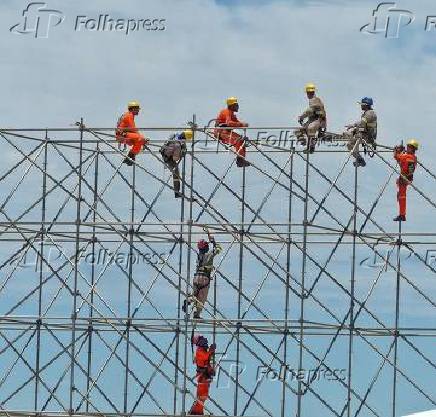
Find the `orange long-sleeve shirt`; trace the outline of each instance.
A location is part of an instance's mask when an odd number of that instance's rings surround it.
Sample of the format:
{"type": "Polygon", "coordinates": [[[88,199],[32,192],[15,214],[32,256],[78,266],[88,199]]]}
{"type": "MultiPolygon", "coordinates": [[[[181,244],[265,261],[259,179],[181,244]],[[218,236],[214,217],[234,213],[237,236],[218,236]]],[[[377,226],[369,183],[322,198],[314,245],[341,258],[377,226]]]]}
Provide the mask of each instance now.
{"type": "Polygon", "coordinates": [[[236,116],[235,112],[229,109],[223,109],[218,115],[216,121],[216,126],[225,126],[237,128],[238,127],[244,127],[245,124],[238,120],[237,116],[236,116]]]}
{"type": "Polygon", "coordinates": [[[417,159],[416,155],[407,153],[407,152],[406,152],[399,151],[395,152],[394,157],[398,163],[399,163],[400,167],[401,174],[411,180],[417,164],[417,159]]]}
{"type": "Polygon", "coordinates": [[[119,120],[117,127],[117,128],[121,129],[125,132],[136,132],[138,131],[136,127],[135,120],[134,121],[135,116],[132,112],[128,111],[129,112],[124,113],[119,120]]]}
{"type": "Polygon", "coordinates": [[[212,347],[207,350],[205,348],[201,347],[197,347],[195,355],[195,364],[200,368],[205,368],[209,366],[210,366],[210,361],[215,351],[212,347]]]}

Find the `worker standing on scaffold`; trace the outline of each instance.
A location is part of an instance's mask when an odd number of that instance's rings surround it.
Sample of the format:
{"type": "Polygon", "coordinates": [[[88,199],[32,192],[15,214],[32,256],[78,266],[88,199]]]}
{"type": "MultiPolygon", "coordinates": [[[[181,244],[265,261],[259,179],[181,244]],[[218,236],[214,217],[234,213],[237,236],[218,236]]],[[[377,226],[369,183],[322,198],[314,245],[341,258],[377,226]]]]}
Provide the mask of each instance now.
{"type": "Polygon", "coordinates": [[[115,135],[118,142],[132,146],[127,156],[123,162],[130,166],[135,162],[136,155],[140,153],[144,145],[150,142],[137,130],[135,123],[135,118],[139,113],[140,109],[140,105],[138,101],[130,101],[128,104],[128,111],[121,116],[118,121],[115,135]]]}
{"type": "Polygon", "coordinates": [[[406,221],[407,188],[412,182],[417,163],[417,158],[415,154],[419,147],[418,143],[414,138],[407,143],[406,151],[403,145],[397,146],[394,149],[394,158],[399,163],[401,175],[397,180],[397,185],[398,189],[397,198],[399,206],[399,215],[393,219],[395,221],[406,221]]]}
{"type": "Polygon", "coordinates": [[[188,297],[184,302],[182,309],[185,313],[187,310],[187,306],[193,302],[195,307],[194,318],[199,319],[208,295],[211,279],[211,275],[214,268],[213,263],[214,259],[222,250],[221,246],[215,241],[214,237],[208,233],[209,242],[203,239],[200,240],[197,244],[198,253],[196,270],[193,281],[193,294],[188,297]],[[209,243],[213,246],[212,251],[209,252],[209,243]]]}
{"type": "Polygon", "coordinates": [[[237,155],[236,163],[238,167],[247,167],[251,164],[245,159],[246,155],[246,139],[239,134],[233,131],[233,128],[241,128],[248,127],[248,123],[246,123],[239,121],[235,113],[239,111],[238,99],[235,97],[231,97],[226,100],[227,108],[222,110],[218,115],[215,123],[215,127],[226,128],[230,129],[216,129],[214,133],[215,137],[224,144],[232,145],[234,148],[237,155]]]}
{"type": "Polygon", "coordinates": [[[309,107],[299,116],[298,121],[303,127],[296,131],[296,137],[300,143],[305,144],[306,142],[304,135],[305,133],[308,138],[307,148],[305,152],[314,153],[316,144],[317,137],[321,137],[327,127],[327,118],[324,104],[320,98],[316,96],[316,86],[312,83],[308,83],[305,87],[306,94],[309,101],[309,107]]]}
{"type": "Polygon", "coordinates": [[[210,386],[211,383],[215,374],[215,370],[211,363],[211,362],[216,350],[216,345],[212,344],[208,348],[208,339],[200,335],[194,335],[192,338],[191,343],[196,346],[196,350],[195,354],[194,363],[197,367],[196,377],[197,381],[197,393],[196,398],[189,412],[190,415],[204,415],[204,402],[208,399],[210,386]]]}
{"type": "Polygon", "coordinates": [[[162,146],[160,150],[165,165],[171,170],[173,178],[173,187],[175,198],[179,198],[183,196],[180,191],[181,181],[179,169],[179,163],[186,154],[187,149],[186,146],[186,141],[192,141],[193,135],[192,130],[186,130],[179,134],[176,134],[169,138],[162,146]]]}

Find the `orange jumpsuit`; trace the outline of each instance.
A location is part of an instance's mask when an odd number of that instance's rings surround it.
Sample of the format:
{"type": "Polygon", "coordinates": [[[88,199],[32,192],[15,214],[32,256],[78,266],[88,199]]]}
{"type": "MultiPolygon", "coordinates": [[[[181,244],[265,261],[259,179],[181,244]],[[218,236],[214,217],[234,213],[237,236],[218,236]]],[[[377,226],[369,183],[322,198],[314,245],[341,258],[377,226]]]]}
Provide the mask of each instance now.
{"type": "Polygon", "coordinates": [[[207,351],[204,347],[197,347],[195,355],[195,363],[197,366],[197,397],[192,406],[189,414],[194,415],[204,415],[204,402],[208,399],[210,384],[215,372],[213,367],[210,363],[211,359],[215,352],[215,348],[213,344],[207,351]]]}
{"type": "Polygon", "coordinates": [[[122,115],[117,124],[116,139],[120,142],[132,146],[131,151],[135,156],[139,153],[146,142],[144,136],[137,130],[134,119],[134,114],[129,111],[122,115]]]}
{"type": "MultiPolygon", "coordinates": [[[[235,149],[238,156],[245,158],[246,150],[244,145],[244,141],[242,136],[232,131],[233,130],[216,129],[214,133],[215,137],[221,141],[226,144],[232,145],[235,149]]],[[[228,109],[224,109],[218,114],[216,121],[216,127],[226,127],[237,128],[244,127],[243,123],[239,121],[234,111],[228,109]]]]}
{"type": "Polygon", "coordinates": [[[413,174],[415,170],[417,162],[416,155],[398,150],[394,152],[394,157],[400,166],[400,170],[402,175],[397,179],[397,183],[398,189],[397,198],[399,205],[400,216],[406,216],[406,198],[407,188],[409,184],[413,181],[413,174]]]}

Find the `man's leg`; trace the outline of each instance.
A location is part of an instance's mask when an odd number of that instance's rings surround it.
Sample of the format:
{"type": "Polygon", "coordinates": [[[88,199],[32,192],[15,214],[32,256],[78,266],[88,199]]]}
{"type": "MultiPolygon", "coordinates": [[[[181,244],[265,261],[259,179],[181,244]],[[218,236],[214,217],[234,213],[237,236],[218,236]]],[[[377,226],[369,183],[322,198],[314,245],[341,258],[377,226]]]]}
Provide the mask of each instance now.
{"type": "Polygon", "coordinates": [[[316,142],[316,138],[317,134],[320,129],[321,125],[321,123],[319,120],[315,120],[307,125],[307,135],[309,139],[309,141],[308,148],[310,153],[313,153],[315,150],[316,142]]]}
{"type": "Polygon", "coordinates": [[[175,198],[180,198],[181,196],[180,190],[181,182],[179,169],[178,164],[172,159],[167,162],[167,166],[168,166],[172,173],[173,181],[173,187],[175,198]]]}
{"type": "Polygon", "coordinates": [[[360,155],[359,151],[360,141],[360,136],[357,134],[347,134],[348,138],[349,137],[347,145],[348,150],[352,153],[353,157],[356,159],[355,164],[355,165],[360,166],[365,166],[366,164],[364,158],[360,155]]]}
{"type": "Polygon", "coordinates": [[[245,160],[246,154],[245,142],[242,136],[232,131],[228,133],[224,131],[220,133],[220,140],[225,144],[233,146],[237,155],[237,167],[249,166],[251,164],[245,160]]]}
{"type": "Polygon", "coordinates": [[[194,415],[204,415],[204,403],[207,399],[209,394],[209,382],[202,382],[201,378],[200,376],[197,380],[197,392],[196,399],[193,404],[189,412],[189,414],[194,415]]]}
{"type": "Polygon", "coordinates": [[[403,218],[405,219],[406,215],[407,201],[407,184],[404,180],[400,179],[398,182],[398,195],[399,211],[399,215],[403,218]]]}
{"type": "Polygon", "coordinates": [[[195,310],[194,318],[200,318],[201,313],[204,307],[205,302],[206,302],[209,290],[210,279],[205,276],[196,276],[194,279],[194,286],[196,290],[194,294],[194,301],[195,310]]]}

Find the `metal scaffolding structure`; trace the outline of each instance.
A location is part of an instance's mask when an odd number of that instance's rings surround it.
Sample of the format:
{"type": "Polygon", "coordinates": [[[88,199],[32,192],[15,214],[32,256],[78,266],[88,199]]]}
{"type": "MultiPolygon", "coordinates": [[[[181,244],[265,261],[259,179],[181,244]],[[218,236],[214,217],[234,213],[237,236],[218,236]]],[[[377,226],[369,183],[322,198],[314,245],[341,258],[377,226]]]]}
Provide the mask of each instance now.
{"type": "MultiPolygon", "coordinates": [[[[274,131],[276,140],[252,140],[248,150],[249,168],[236,168],[232,149],[217,143],[208,126],[199,127],[194,116],[190,123],[195,135],[181,164],[182,199],[173,198],[171,173],[165,169],[158,149],[166,136],[183,128],[143,128],[153,138],[131,168],[122,163],[125,153],[113,138],[113,129],[87,127],[82,120],[70,128],[0,130],[4,160],[0,174],[0,414],[14,416],[77,415],[186,416],[195,395],[195,378],[190,339],[193,331],[203,334],[218,345],[216,359],[217,373],[205,409],[214,416],[400,416],[418,403],[423,409],[436,406],[434,382],[436,375],[436,302],[434,281],[436,269],[428,255],[436,244],[436,224],[427,224],[425,231],[413,230],[414,222],[394,225],[394,179],[399,173],[386,147],[379,147],[365,171],[352,166],[353,159],[338,137],[319,145],[315,154],[307,154],[286,133],[293,128],[270,127],[245,129],[249,136],[274,131]],[[224,248],[217,260],[210,292],[201,321],[180,310],[191,289],[198,241],[209,229],[224,248]]],[[[424,181],[411,184],[410,195],[434,216],[434,173],[420,162],[419,169],[424,181]]]]}

